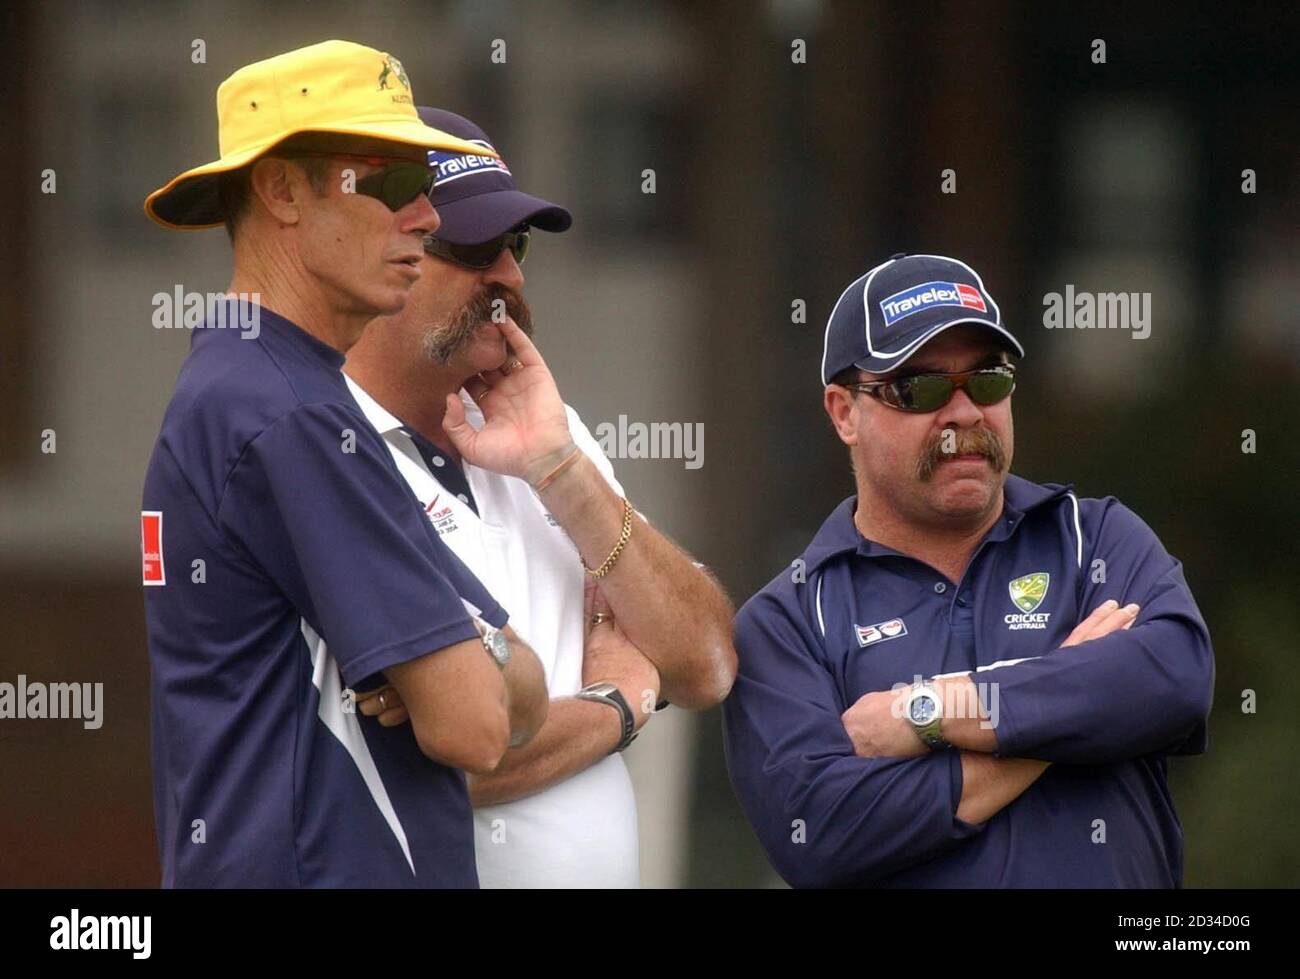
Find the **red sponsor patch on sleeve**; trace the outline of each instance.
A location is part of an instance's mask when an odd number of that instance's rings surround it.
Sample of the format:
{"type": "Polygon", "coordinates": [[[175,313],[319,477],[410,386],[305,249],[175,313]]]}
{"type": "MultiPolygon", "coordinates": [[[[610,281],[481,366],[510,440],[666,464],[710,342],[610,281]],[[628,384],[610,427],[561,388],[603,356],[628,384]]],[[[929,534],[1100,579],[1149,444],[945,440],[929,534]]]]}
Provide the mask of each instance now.
{"type": "Polygon", "coordinates": [[[162,547],[162,511],[141,511],[142,552],[143,562],[143,585],[148,586],[166,585],[162,547]]]}

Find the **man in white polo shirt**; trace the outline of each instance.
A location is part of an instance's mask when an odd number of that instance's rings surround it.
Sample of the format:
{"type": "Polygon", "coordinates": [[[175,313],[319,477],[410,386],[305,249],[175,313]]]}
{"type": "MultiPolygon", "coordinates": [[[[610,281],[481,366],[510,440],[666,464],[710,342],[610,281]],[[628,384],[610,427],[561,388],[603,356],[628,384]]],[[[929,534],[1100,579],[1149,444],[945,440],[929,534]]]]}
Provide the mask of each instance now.
{"type": "MultiPolygon", "coordinates": [[[[736,673],[729,601],[711,576],[633,511],[596,441],[562,397],[534,344],[520,267],[532,228],[562,232],[572,223],[567,210],[519,191],[505,163],[496,157],[430,152],[436,175],[430,198],[442,219],[436,238],[426,238],[422,273],[402,314],[378,319],[349,354],[346,370],[357,402],[383,438],[439,535],[511,614],[512,624],[543,662],[551,701],[548,719],[529,745],[510,750],[495,773],[468,778],[475,811],[478,870],[483,887],[634,887],[639,885],[636,810],[630,781],[620,754],[661,702],[699,710],[724,700],[736,673]]],[[[486,136],[474,123],[447,111],[420,108],[425,123],[490,149],[486,136]]],[[[359,706],[389,724],[405,720],[389,690],[382,713],[376,696],[359,706]]]]}

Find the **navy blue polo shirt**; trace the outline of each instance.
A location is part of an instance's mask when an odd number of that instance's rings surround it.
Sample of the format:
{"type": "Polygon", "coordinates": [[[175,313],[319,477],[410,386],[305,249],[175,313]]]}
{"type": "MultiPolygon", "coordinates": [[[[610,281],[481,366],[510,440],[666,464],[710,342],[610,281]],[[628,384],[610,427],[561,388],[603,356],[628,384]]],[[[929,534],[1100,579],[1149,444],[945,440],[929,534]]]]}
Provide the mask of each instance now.
{"type": "Polygon", "coordinates": [[[802,557],[745,604],[734,624],[740,672],[723,710],[728,768],[742,807],[778,871],[792,886],[1007,887],[1180,887],[1182,833],[1166,781],[1166,756],[1204,751],[1213,683],[1211,640],[1180,568],[1147,525],[1115,499],[1078,499],[1070,488],[1007,477],[1003,513],[976,550],[960,582],[953,582],[924,563],[863,538],[852,522],[857,498],[846,499],[827,519],[802,557]],[[1054,762],[1029,789],[983,824],[968,824],[955,816],[962,790],[960,753],[950,749],[908,759],[857,757],[840,717],[860,696],[924,677],[967,671],[981,688],[981,700],[994,716],[999,755],[1054,762]],[[1077,646],[1058,648],[1075,626],[1102,602],[1111,599],[1143,607],[1132,628],[1077,646]]]}
{"type": "Polygon", "coordinates": [[[379,437],[352,398],[340,370],[345,356],[264,307],[255,340],[234,329],[196,329],[151,457],[144,487],[145,602],[152,681],[151,729],[156,817],[165,886],[346,887],[477,887],[472,815],[463,774],[421,754],[409,724],[387,729],[356,711],[349,692],[381,685],[383,669],[478,636],[470,611],[501,627],[506,614],[437,536],[379,437]]]}

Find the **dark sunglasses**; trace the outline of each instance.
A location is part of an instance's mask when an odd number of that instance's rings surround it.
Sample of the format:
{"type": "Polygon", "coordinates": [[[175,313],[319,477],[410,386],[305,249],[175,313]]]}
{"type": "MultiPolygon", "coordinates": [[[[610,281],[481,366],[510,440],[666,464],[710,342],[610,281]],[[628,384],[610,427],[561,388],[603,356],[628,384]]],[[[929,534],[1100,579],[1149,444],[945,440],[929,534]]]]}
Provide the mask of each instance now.
{"type": "Polygon", "coordinates": [[[415,161],[340,153],[299,151],[292,154],[289,158],[302,157],[323,157],[361,160],[369,164],[383,168],[355,181],[355,192],[380,201],[391,211],[396,212],[423,194],[427,196],[433,187],[436,174],[424,164],[415,161]]]}
{"type": "Polygon", "coordinates": [[[493,266],[502,252],[508,248],[512,253],[516,262],[522,266],[529,249],[530,231],[526,225],[516,230],[508,232],[482,243],[458,244],[443,241],[432,235],[425,236],[423,240],[424,249],[429,254],[475,270],[484,270],[493,266]]]}
{"type": "Polygon", "coordinates": [[[1011,365],[1001,365],[964,372],[942,373],[922,373],[880,381],[846,384],[847,388],[865,393],[898,410],[921,413],[938,410],[948,403],[958,388],[964,389],[972,401],[981,406],[996,404],[1011,394],[1015,386],[1015,368],[1011,365]]]}

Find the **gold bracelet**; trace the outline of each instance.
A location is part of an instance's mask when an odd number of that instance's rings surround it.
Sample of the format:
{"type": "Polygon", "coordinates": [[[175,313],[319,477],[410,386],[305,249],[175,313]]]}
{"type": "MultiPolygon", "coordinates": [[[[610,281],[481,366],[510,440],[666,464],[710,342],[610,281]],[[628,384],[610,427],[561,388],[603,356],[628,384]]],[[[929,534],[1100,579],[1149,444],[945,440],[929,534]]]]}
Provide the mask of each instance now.
{"type": "Polygon", "coordinates": [[[575,462],[581,456],[582,452],[580,448],[575,446],[574,451],[560,463],[549,473],[533,487],[535,493],[539,493],[549,486],[553,481],[575,462]]]}
{"type": "Polygon", "coordinates": [[[583,570],[594,578],[599,579],[607,575],[613,567],[616,561],[630,539],[632,528],[632,519],[633,509],[629,501],[625,498],[623,499],[624,509],[623,524],[620,536],[612,551],[600,567],[594,570],[588,567],[579,555],[583,570]]]}

